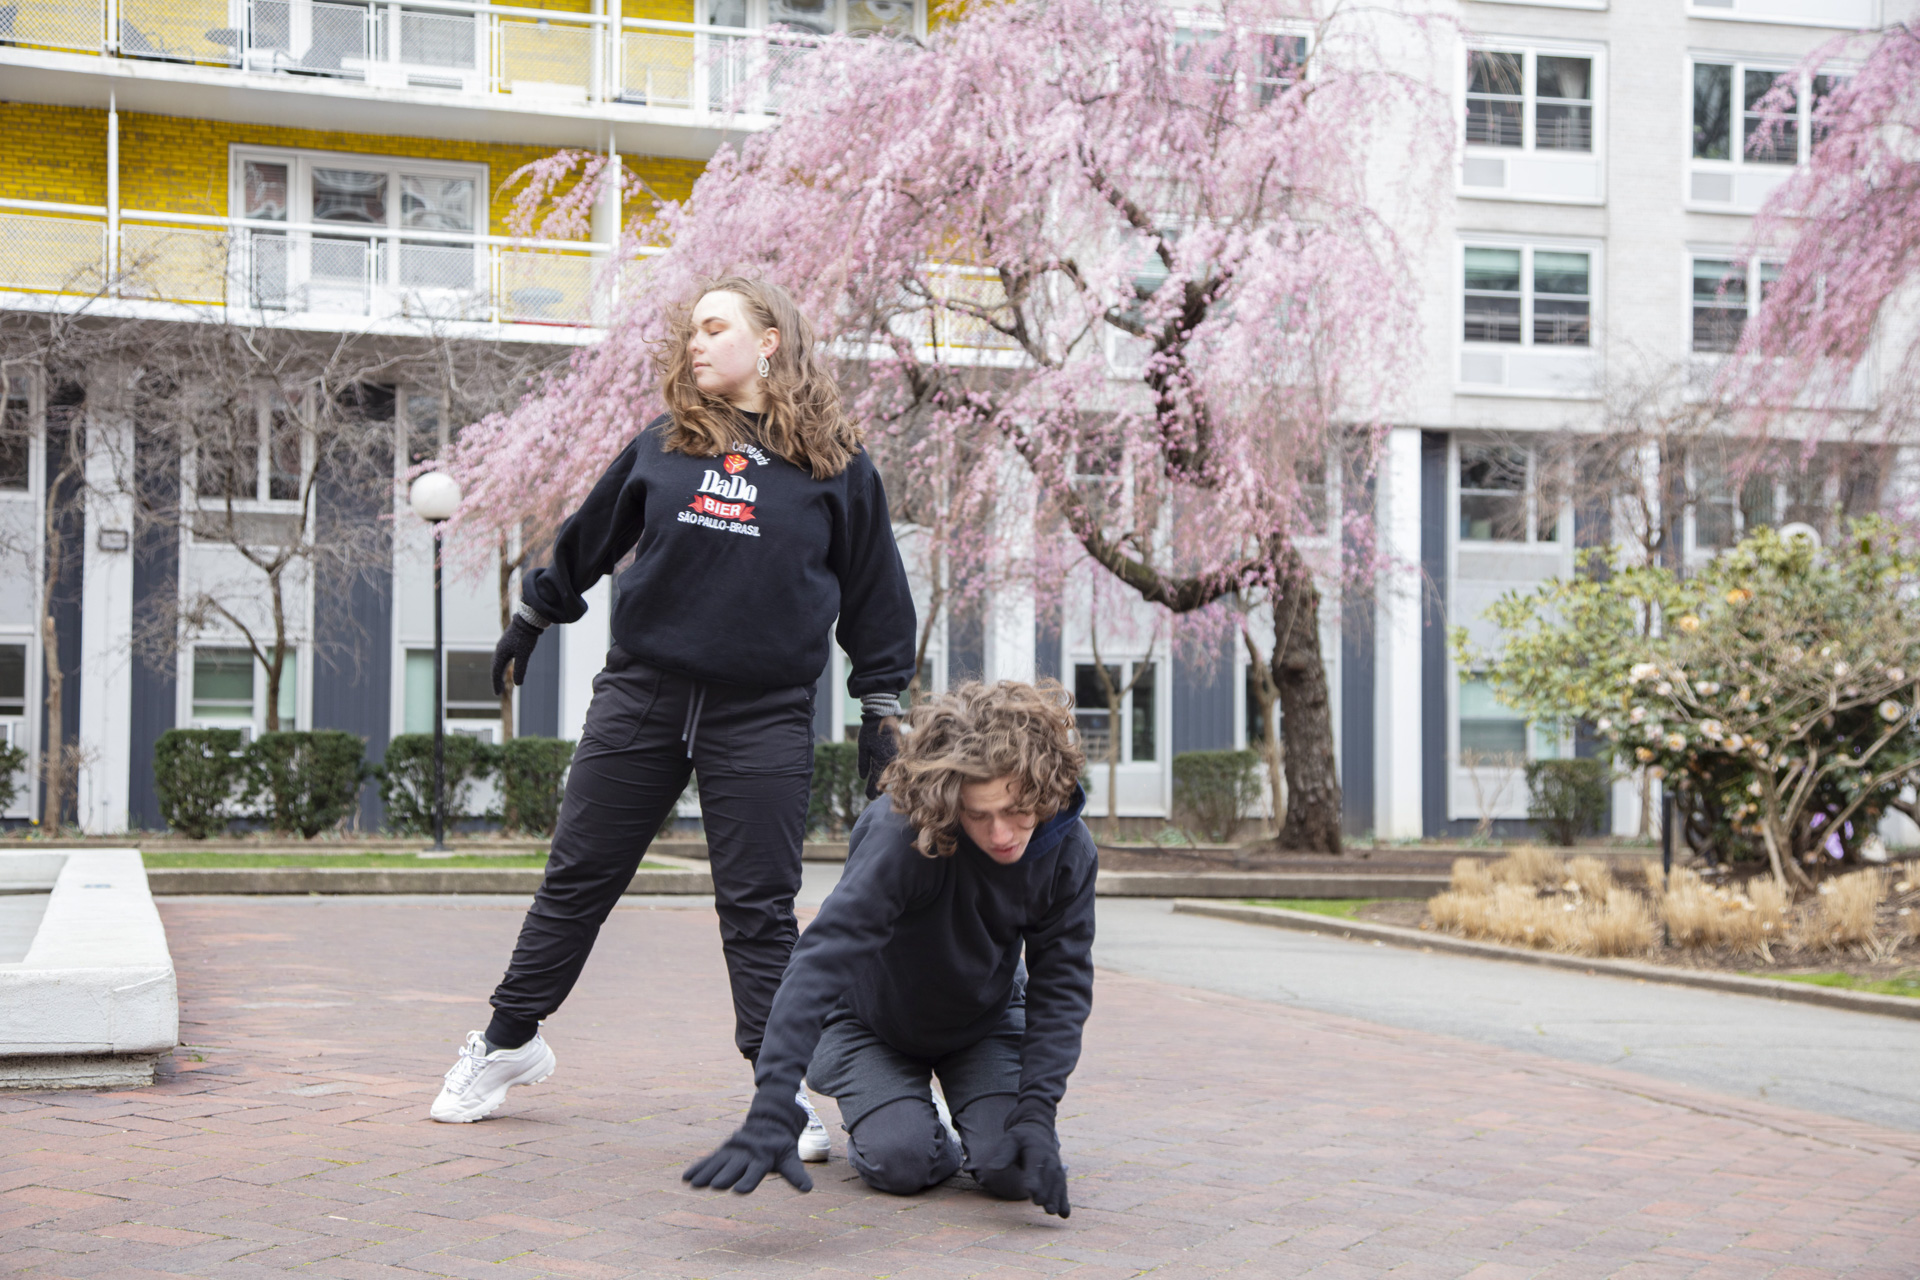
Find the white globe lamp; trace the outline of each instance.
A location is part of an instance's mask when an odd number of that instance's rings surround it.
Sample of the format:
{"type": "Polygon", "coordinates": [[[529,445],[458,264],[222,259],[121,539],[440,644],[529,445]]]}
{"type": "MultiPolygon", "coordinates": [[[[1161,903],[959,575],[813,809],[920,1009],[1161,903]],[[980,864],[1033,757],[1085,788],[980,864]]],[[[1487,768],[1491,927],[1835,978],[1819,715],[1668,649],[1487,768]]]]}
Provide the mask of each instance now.
{"type": "Polygon", "coordinates": [[[455,513],[463,496],[459,482],[446,472],[430,471],[420,475],[412,483],[409,490],[409,503],[413,512],[422,519],[436,524],[448,519],[455,513]]]}

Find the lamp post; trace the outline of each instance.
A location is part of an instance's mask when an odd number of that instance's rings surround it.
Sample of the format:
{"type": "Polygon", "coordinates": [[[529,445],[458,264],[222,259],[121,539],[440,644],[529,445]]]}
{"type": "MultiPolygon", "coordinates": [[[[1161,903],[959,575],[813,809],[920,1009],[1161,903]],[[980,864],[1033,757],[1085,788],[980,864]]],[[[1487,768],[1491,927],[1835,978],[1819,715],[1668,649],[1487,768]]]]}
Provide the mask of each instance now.
{"type": "Polygon", "coordinates": [[[430,524],[432,531],[434,646],[433,676],[434,688],[434,811],[432,852],[445,852],[444,835],[444,683],[442,577],[442,525],[458,508],[463,493],[457,481],[443,472],[427,472],[414,479],[409,491],[409,502],[413,513],[430,524]]]}

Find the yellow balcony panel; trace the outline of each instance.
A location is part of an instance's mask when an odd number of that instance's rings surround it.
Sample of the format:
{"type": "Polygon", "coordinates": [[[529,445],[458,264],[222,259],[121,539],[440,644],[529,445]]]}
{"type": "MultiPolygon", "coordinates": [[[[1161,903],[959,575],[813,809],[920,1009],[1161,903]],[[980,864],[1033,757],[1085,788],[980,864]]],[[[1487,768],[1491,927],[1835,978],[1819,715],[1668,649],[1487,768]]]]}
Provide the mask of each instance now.
{"type": "Polygon", "coordinates": [[[130,224],[121,226],[119,271],[121,296],[208,305],[224,305],[227,294],[229,234],[216,229],[130,224]]]}
{"type": "Polygon", "coordinates": [[[506,322],[570,325],[584,325],[592,322],[592,306],[597,278],[605,263],[603,256],[534,250],[506,249],[501,253],[501,319],[506,322]]]}
{"type": "Polygon", "coordinates": [[[11,0],[0,7],[0,40],[24,47],[97,54],[103,50],[105,31],[105,12],[100,0],[11,0]]]}
{"type": "Polygon", "coordinates": [[[104,283],[105,245],[105,222],[79,218],[0,212],[0,289],[25,292],[88,295],[99,293],[104,283]]]}

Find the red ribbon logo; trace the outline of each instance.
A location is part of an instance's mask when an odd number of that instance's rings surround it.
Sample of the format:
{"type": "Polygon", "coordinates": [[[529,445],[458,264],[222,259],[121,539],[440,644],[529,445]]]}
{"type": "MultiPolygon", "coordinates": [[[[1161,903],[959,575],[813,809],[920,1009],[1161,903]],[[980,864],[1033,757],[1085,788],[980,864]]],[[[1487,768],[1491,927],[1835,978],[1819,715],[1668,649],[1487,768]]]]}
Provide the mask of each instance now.
{"type": "Polygon", "coordinates": [[[703,494],[695,497],[690,506],[691,510],[723,519],[749,521],[754,519],[754,509],[752,505],[740,502],[724,502],[703,494]]]}

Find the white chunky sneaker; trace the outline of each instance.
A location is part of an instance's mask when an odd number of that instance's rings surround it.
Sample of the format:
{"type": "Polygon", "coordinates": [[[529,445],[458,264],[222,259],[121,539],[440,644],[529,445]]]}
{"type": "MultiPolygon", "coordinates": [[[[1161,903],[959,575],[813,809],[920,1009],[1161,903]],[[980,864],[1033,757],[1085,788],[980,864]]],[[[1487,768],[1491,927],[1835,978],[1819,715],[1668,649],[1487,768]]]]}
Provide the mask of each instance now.
{"type": "Polygon", "coordinates": [[[803,1083],[796,1095],[796,1101],[807,1114],[807,1125],[797,1139],[799,1157],[803,1162],[812,1163],[826,1162],[830,1155],[830,1141],[827,1129],[814,1108],[803,1083]]]}
{"type": "Polygon", "coordinates": [[[537,1033],[525,1046],[488,1052],[483,1034],[474,1030],[469,1035],[454,1066],[446,1073],[444,1086],[430,1108],[431,1119],[445,1123],[470,1123],[489,1115],[501,1105],[509,1089],[515,1085],[542,1082],[550,1076],[557,1062],[552,1050],[537,1033]]]}

